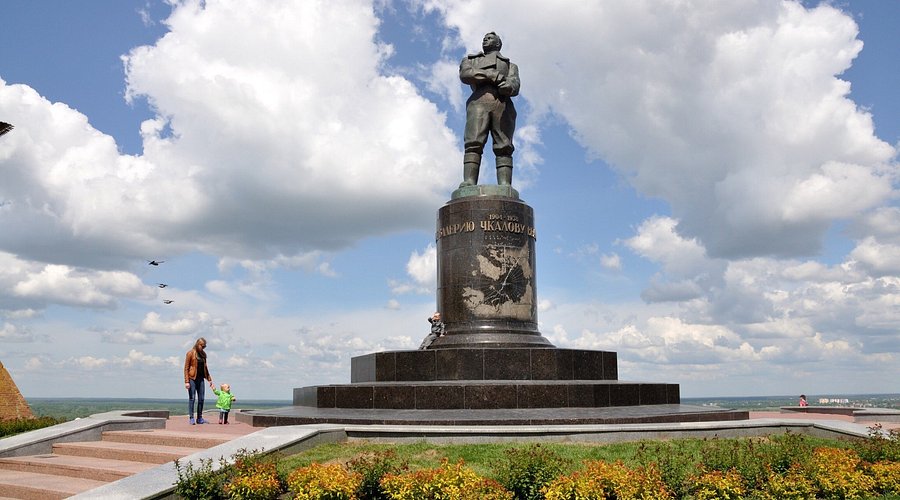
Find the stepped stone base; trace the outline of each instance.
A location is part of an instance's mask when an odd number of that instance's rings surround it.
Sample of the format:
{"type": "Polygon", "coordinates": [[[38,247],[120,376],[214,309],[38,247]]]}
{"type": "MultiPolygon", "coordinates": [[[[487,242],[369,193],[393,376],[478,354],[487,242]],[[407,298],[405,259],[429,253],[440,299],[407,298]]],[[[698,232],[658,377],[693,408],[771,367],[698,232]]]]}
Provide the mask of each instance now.
{"type": "Polygon", "coordinates": [[[407,351],[389,351],[354,357],[351,361],[351,383],[294,388],[293,405],[320,408],[421,410],[468,409],[594,408],[645,405],[680,404],[680,393],[678,384],[631,382],[617,381],[617,358],[615,352],[538,347],[512,348],[465,347],[407,351]]]}
{"type": "Polygon", "coordinates": [[[571,349],[545,348],[477,348],[451,348],[405,351],[388,351],[354,357],[351,361],[351,383],[379,382],[489,380],[617,380],[617,357],[615,352],[571,349]]]}
{"type": "Polygon", "coordinates": [[[565,381],[466,381],[367,383],[305,387],[294,389],[293,405],[321,408],[390,409],[422,410],[427,409],[516,409],[539,408],[588,408],[645,405],[676,404],[680,402],[679,386],[675,384],[577,380],[565,381]]]}
{"type": "Polygon", "coordinates": [[[749,419],[749,412],[691,405],[668,404],[660,405],[595,408],[552,408],[480,410],[424,410],[328,409],[298,406],[259,410],[241,410],[235,416],[237,421],[260,427],[331,423],[357,425],[423,425],[446,426],[514,426],[518,425],[535,426],[621,424],[691,422],[736,421],[749,419]]]}

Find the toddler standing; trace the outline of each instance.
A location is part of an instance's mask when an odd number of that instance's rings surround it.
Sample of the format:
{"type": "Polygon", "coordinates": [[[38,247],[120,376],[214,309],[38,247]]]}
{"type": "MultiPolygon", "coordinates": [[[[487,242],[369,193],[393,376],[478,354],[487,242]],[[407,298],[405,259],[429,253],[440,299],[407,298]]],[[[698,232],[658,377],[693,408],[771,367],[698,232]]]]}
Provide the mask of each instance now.
{"type": "Polygon", "coordinates": [[[217,390],[214,385],[211,384],[212,390],[218,396],[216,406],[219,410],[219,424],[228,424],[228,416],[233,402],[236,401],[236,397],[230,393],[230,385],[226,383],[221,385],[221,390],[217,390]]]}

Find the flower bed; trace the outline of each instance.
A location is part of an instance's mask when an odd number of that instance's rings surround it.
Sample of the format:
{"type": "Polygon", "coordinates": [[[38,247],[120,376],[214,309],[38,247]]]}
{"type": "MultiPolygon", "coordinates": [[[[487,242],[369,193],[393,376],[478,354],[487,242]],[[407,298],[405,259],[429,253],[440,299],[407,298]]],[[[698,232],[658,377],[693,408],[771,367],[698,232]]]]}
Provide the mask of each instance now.
{"type": "Polygon", "coordinates": [[[462,460],[452,461],[445,458],[437,466],[412,468],[392,450],[361,453],[350,460],[338,459],[324,463],[314,462],[284,470],[282,458],[244,451],[235,456],[235,464],[212,473],[210,463],[194,469],[176,464],[180,476],[175,493],[185,498],[215,498],[260,499],[291,498],[310,500],[392,499],[399,500],[539,499],[558,500],[593,499],[767,499],[894,498],[900,491],[900,434],[883,435],[876,426],[865,441],[839,441],[823,447],[822,441],[791,433],[768,438],[687,440],[635,443],[621,452],[622,458],[573,461],[544,445],[506,446],[500,458],[478,466],[482,473],[462,460]]]}

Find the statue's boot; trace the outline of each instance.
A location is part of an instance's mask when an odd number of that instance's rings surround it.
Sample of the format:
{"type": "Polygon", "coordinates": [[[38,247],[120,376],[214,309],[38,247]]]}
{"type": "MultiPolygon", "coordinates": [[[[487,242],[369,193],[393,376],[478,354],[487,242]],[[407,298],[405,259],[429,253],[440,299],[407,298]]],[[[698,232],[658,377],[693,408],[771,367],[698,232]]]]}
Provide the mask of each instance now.
{"type": "Polygon", "coordinates": [[[460,186],[461,187],[477,185],[479,175],[481,159],[481,155],[477,153],[465,153],[464,158],[464,162],[463,175],[464,179],[460,186]]]}
{"type": "Polygon", "coordinates": [[[497,157],[496,161],[497,165],[497,184],[503,186],[510,186],[512,181],[512,174],[513,170],[512,161],[512,157],[502,156],[504,157],[497,157]]]}

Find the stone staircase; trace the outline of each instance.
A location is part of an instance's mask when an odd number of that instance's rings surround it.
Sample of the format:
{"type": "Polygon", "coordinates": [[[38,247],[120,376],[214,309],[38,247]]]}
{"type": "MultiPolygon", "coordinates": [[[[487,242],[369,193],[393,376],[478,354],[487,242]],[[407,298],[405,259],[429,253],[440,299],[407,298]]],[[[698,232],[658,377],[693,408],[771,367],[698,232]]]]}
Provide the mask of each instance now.
{"type": "Polygon", "coordinates": [[[99,441],[57,442],[52,445],[52,453],[46,454],[0,458],[0,499],[12,498],[21,499],[57,499],[66,498],[104,485],[229,441],[235,438],[234,434],[206,432],[202,433],[157,429],[105,431],[99,441]]]}

